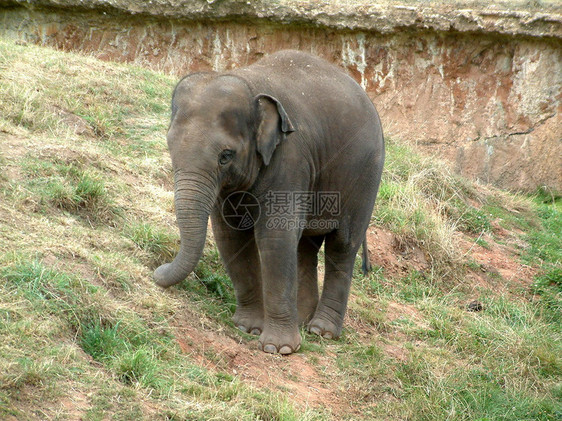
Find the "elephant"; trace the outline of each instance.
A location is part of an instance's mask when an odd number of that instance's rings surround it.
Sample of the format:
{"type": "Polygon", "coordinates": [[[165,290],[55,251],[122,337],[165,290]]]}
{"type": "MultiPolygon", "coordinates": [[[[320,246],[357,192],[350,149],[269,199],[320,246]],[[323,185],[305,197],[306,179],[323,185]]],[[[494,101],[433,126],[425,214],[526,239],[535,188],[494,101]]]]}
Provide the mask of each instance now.
{"type": "Polygon", "coordinates": [[[155,284],[165,288],[181,282],[193,271],[203,252],[209,217],[219,254],[233,285],[237,303],[233,318],[234,325],[248,334],[259,335],[259,348],[267,353],[290,354],[299,351],[301,344],[300,326],[306,326],[308,331],[328,339],[336,339],[341,335],[356,255],[363,243],[363,268],[368,266],[365,240],[381,178],[385,152],[381,122],[375,107],[363,89],[341,69],[319,57],[295,50],[284,50],[267,55],[251,65],[224,72],[198,72],[186,76],[177,83],[172,95],[171,118],[167,139],[173,170],[176,219],[180,234],[180,248],[174,260],[157,268],[154,273],[155,284]],[[325,274],[321,296],[318,284],[318,253],[324,244],[325,274]],[[237,226],[225,214],[247,220],[245,227],[237,226]]]}

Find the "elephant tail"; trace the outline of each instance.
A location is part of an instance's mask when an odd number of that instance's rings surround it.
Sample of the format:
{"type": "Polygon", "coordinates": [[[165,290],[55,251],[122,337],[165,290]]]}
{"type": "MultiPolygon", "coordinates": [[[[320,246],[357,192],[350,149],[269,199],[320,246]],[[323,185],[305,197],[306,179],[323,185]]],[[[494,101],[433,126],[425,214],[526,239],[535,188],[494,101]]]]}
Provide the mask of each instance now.
{"type": "Polygon", "coordinates": [[[372,270],[372,266],[369,260],[369,253],[367,243],[367,237],[366,234],[362,244],[362,271],[365,276],[372,270]]]}

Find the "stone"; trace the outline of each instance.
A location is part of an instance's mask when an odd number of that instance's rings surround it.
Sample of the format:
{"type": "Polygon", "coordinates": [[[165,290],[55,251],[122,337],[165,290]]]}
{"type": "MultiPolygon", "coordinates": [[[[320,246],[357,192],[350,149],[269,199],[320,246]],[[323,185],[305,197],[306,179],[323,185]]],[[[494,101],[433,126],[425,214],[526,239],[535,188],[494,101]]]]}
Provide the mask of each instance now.
{"type": "Polygon", "coordinates": [[[280,49],[296,48],[317,54],[343,67],[363,86],[379,110],[386,136],[409,140],[428,153],[448,159],[460,174],[508,189],[532,192],[539,188],[562,194],[562,4],[557,0],[535,2],[503,0],[489,4],[482,1],[416,2],[410,0],[369,2],[356,0],[307,1],[157,0],[142,2],[127,0],[0,0],[0,36],[62,49],[84,51],[105,60],[126,61],[180,75],[199,70],[225,70],[249,64],[266,54],[280,49]]]}

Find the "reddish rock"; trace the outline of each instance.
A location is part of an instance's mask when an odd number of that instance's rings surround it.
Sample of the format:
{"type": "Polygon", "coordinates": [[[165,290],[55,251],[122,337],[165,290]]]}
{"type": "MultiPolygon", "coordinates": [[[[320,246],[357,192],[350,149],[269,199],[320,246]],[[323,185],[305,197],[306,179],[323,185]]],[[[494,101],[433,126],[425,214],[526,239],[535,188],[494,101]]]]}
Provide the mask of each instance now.
{"type": "Polygon", "coordinates": [[[378,108],[387,136],[410,140],[429,152],[448,158],[461,174],[506,188],[531,191],[543,186],[562,193],[562,9],[558,3],[546,1],[536,10],[522,1],[498,2],[488,7],[476,1],[458,3],[456,9],[447,4],[429,6],[421,3],[388,1],[364,6],[358,1],[330,1],[312,7],[310,2],[268,2],[212,1],[154,0],[150,2],[135,2],[124,0],[43,0],[32,2],[36,7],[23,7],[27,1],[0,1],[17,6],[0,10],[0,35],[67,50],[80,50],[106,60],[126,61],[180,75],[203,69],[226,70],[251,63],[265,54],[281,49],[294,48],[312,52],[347,68],[349,72],[367,91],[378,108]]]}

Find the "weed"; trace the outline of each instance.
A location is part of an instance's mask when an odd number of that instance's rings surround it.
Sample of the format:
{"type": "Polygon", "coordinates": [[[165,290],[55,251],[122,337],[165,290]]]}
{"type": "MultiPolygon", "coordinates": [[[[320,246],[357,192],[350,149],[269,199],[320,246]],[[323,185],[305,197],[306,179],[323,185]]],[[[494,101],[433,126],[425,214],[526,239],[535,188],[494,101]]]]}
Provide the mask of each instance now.
{"type": "Polygon", "coordinates": [[[121,381],[126,384],[134,384],[138,383],[145,387],[161,387],[157,373],[157,362],[150,350],[142,348],[132,352],[127,352],[121,355],[116,362],[116,367],[115,371],[121,381]]]}
{"type": "Polygon", "coordinates": [[[147,253],[149,262],[153,267],[169,261],[177,254],[178,236],[155,226],[148,222],[130,221],[124,229],[124,235],[135,243],[137,247],[147,253]]]}
{"type": "Polygon", "coordinates": [[[459,228],[467,232],[477,234],[484,232],[490,232],[492,228],[490,220],[489,215],[481,210],[470,207],[469,206],[459,219],[459,228]]]}
{"type": "Polygon", "coordinates": [[[82,334],[80,340],[81,346],[86,353],[96,360],[101,362],[106,361],[115,355],[120,351],[127,348],[126,344],[120,336],[118,331],[119,327],[118,323],[113,326],[103,326],[98,320],[92,324],[89,324],[82,327],[82,334]]]}
{"type": "Polygon", "coordinates": [[[557,326],[559,331],[562,331],[562,268],[553,266],[552,267],[536,278],[534,283],[532,286],[532,292],[540,297],[539,299],[541,303],[540,311],[540,315],[555,326],[557,326]]]}
{"type": "Polygon", "coordinates": [[[233,288],[231,281],[222,270],[217,272],[216,268],[211,268],[207,260],[201,264],[196,268],[195,273],[200,282],[204,285],[208,292],[224,302],[231,304],[235,303],[233,288]]]}
{"type": "Polygon", "coordinates": [[[107,191],[103,177],[99,173],[85,168],[82,163],[67,163],[55,158],[51,160],[28,157],[23,166],[28,179],[27,184],[30,192],[38,197],[38,202],[43,204],[42,212],[45,212],[45,205],[51,205],[57,208],[77,214],[82,214],[99,221],[103,220],[107,221],[119,213],[107,191]]]}

